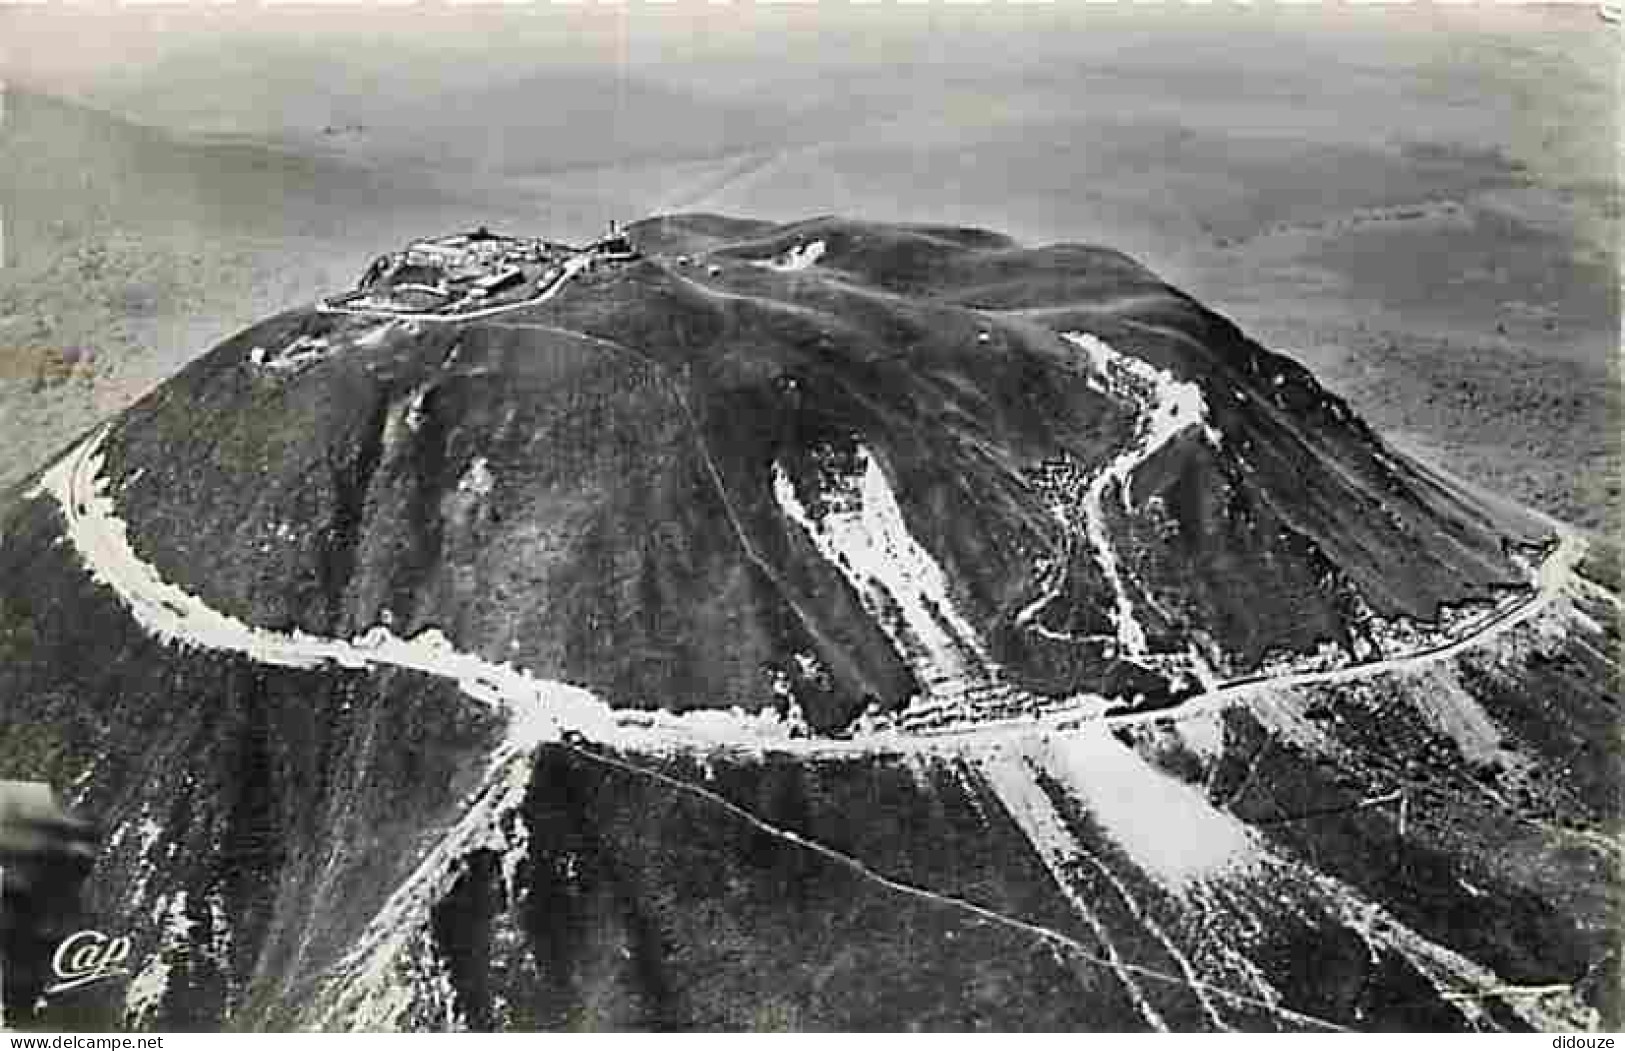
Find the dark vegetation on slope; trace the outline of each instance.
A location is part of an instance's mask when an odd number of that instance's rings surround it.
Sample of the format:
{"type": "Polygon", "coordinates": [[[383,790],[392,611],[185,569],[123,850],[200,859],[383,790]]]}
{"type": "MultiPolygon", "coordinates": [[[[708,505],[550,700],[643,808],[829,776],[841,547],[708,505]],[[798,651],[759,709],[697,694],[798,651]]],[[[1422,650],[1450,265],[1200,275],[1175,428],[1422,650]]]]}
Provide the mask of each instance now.
{"type": "MultiPolygon", "coordinates": [[[[156,953],[170,964],[169,992],[143,1021],[160,1030],[212,1029],[222,1025],[229,1007],[238,1025],[260,1025],[298,1010],[297,982],[335,960],[410,868],[440,822],[454,818],[471,757],[485,753],[494,721],[449,687],[414,674],[268,668],[243,658],[168,646],[148,635],[106,588],[93,584],[71,547],[57,543],[61,526],[48,500],[11,505],[1,518],[0,577],[8,583],[0,597],[0,689],[7,715],[0,727],[0,766],[56,785],[107,833],[86,899],[86,926],[131,936],[135,967],[156,953]]],[[[42,1018],[27,1018],[33,994],[8,1002],[8,1020],[47,1028],[111,1028],[121,1023],[124,983],[105,982],[54,1000],[42,1018]]]]}
{"type": "MultiPolygon", "coordinates": [[[[1312,377],[1112,252],[1080,246],[1025,251],[989,233],[820,222],[784,230],[707,218],[650,224],[645,261],[588,276],[553,303],[480,324],[389,326],[295,310],[250,328],[187,368],[114,424],[105,473],[139,554],[210,604],[260,626],[348,637],[383,623],[402,636],[437,627],[466,649],[590,687],[620,706],[767,706],[783,677],[817,729],[839,729],[865,704],[897,705],[919,686],[852,588],[774,500],[775,465],[816,515],[866,446],[895,490],[910,532],[945,570],[954,602],[1017,684],[1043,692],[1156,693],[1156,675],[1088,645],[1045,640],[1014,622],[1047,583],[1038,561],[1072,552],[1046,625],[1079,634],[1109,632],[1110,588],[1087,543],[1065,538],[1032,472],[1060,455],[1094,472],[1134,438],[1134,408],[1096,391],[1084,359],[1057,333],[1085,330],[1201,389],[1218,442],[1186,432],[1135,472],[1131,493],[1106,492],[1110,533],[1155,647],[1208,639],[1241,672],[1269,654],[1354,638],[1368,613],[1432,619],[1443,605],[1496,597],[1520,579],[1506,543],[1535,538],[1390,452],[1312,377]],[[266,370],[253,357],[302,338],[329,348],[302,369],[266,370]],[[816,237],[828,250],[814,269],[784,274],[756,264],[816,237]]],[[[463,1021],[474,1028],[1133,1028],[1144,1021],[1111,970],[944,903],[908,897],[743,820],[723,799],[898,879],[1058,930],[1101,954],[1104,948],[975,772],[944,763],[629,758],[582,745],[543,748],[522,815],[532,845],[511,889],[494,852],[471,851],[424,931],[463,1021]],[[645,763],[713,797],[617,764],[645,763]]],[[[93,877],[89,918],[137,934],[139,957],[168,963],[168,991],[139,1022],[156,1028],[295,1026],[334,964],[460,809],[493,740],[493,721],[449,686],[411,673],[282,670],[153,641],[80,566],[48,501],[13,496],[0,535],[0,693],[17,716],[0,735],[6,768],[82,788],[107,827],[123,829],[93,877]]],[[[1333,771],[1236,714],[1215,768],[1177,750],[1161,758],[1289,855],[1343,880],[1423,934],[1520,980],[1593,982],[1614,903],[1587,836],[1617,820],[1617,762],[1607,750],[1612,672],[1586,651],[1532,648],[1519,668],[1459,667],[1461,683],[1540,760],[1533,770],[1460,754],[1406,709],[1355,689],[1338,695],[1338,731],[1358,761],[1333,771]],[[1413,828],[1403,840],[1366,809],[1295,821],[1403,783],[1414,793],[1413,828]]],[[[1272,924],[1248,952],[1291,1006],[1351,1026],[1458,1027],[1414,966],[1309,906],[1272,924]]],[[[1059,878],[1093,905],[1117,952],[1163,973],[1179,964],[1145,917],[1178,934],[1191,918],[1053,782],[1041,787],[1097,866],[1071,864],[1059,878]]],[[[121,1011],[112,987],[53,1011],[39,1024],[115,1025],[121,1011]]],[[[1176,1027],[1207,1025],[1200,1000],[1178,982],[1146,986],[1148,1000],[1176,1027]]],[[[1225,1017],[1249,1029],[1290,1023],[1234,1004],[1225,1017]]]]}
{"type": "MultiPolygon", "coordinates": [[[[1110,969],[944,903],[902,896],[825,857],[763,831],[722,802],[856,858],[874,872],[1067,934],[1099,957],[1104,951],[978,773],[954,760],[922,762],[876,757],[808,762],[788,756],[652,758],[582,744],[541,748],[522,814],[530,845],[509,898],[493,852],[467,854],[448,893],[434,902],[427,933],[461,1018],[473,1028],[844,1029],[1124,1029],[1144,1024],[1110,969]]],[[[493,738],[491,720],[448,686],[405,672],[291,671],[156,643],[79,566],[48,500],[12,504],[0,546],[4,599],[0,688],[15,716],[0,732],[6,766],[65,786],[87,769],[85,806],[108,828],[129,830],[106,850],[93,879],[86,922],[134,935],[138,962],[155,952],[169,963],[169,990],[143,1022],[156,1029],[308,1026],[310,992],[461,808],[493,738]],[[187,933],[164,935],[175,913],[153,907],[184,890],[187,933]]],[[[1606,748],[1614,707],[1603,648],[1618,640],[1617,624],[1597,605],[1598,637],[1520,645],[1495,658],[1463,658],[1456,672],[1536,767],[1474,762],[1419,720],[1413,706],[1437,696],[1429,681],[1328,691],[1308,710],[1349,750],[1333,770],[1238,711],[1226,716],[1223,758],[1209,771],[1189,752],[1158,749],[1155,723],[1125,737],[1263,834],[1277,850],[1353,886],[1425,936],[1494,967],[1509,981],[1572,981],[1611,1018],[1613,879],[1585,838],[1618,821],[1619,758],[1606,748]],[[1413,792],[1409,833],[1398,838],[1390,814],[1348,806],[1398,783],[1413,792]]],[[[1272,888],[1244,907],[1273,921],[1250,941],[1225,931],[1229,907],[1205,920],[1224,944],[1242,945],[1291,1008],[1351,1026],[1441,1029],[1464,1025],[1408,962],[1387,951],[1375,959],[1353,929],[1277,907],[1272,888]]],[[[1086,807],[1053,784],[1045,787],[1071,831],[1104,868],[1071,865],[1061,874],[1094,910],[1123,959],[1176,976],[1179,968],[1145,920],[1182,939],[1194,936],[1188,903],[1157,885],[1093,823],[1086,807]]],[[[122,988],[112,984],[54,1005],[32,1025],[78,1029],[117,1026],[122,988]]],[[[1187,986],[1146,979],[1141,989],[1172,1026],[1201,1029],[1207,1020],[1187,986]]],[[[1294,1024],[1246,1005],[1230,1005],[1224,1018],[1246,1029],[1294,1024]]]]}
{"type": "MultiPolygon", "coordinates": [[[[513,1003],[530,997],[536,1017],[550,1028],[1051,1030],[1084,1026],[1135,1027],[1138,1020],[1106,973],[1067,960],[1031,935],[989,923],[958,908],[889,891],[845,866],[764,832],[716,802],[565,748],[542,751],[526,809],[534,844],[524,924],[546,979],[537,986],[494,989],[513,1003]]],[[[662,772],[718,793],[761,817],[851,851],[878,870],[945,893],[968,893],[989,905],[1060,925],[1072,922],[1033,859],[1011,856],[1013,829],[985,826],[950,783],[923,784],[889,763],[734,763],[717,759],[707,773],[690,761],[662,764],[662,772]]]]}
{"type": "MultiPolygon", "coordinates": [[[[460,809],[491,743],[492,719],[444,684],[407,672],[290,671],[152,640],[107,590],[92,583],[69,547],[54,543],[61,524],[45,500],[10,507],[0,557],[6,588],[2,636],[17,658],[0,664],[0,686],[11,714],[0,733],[0,763],[60,785],[83,779],[84,809],[124,835],[106,844],[87,897],[86,923],[132,936],[137,969],[155,956],[169,965],[166,990],[134,1024],[159,1030],[302,1027],[320,974],[337,960],[460,809]]],[[[1038,940],[943,905],[901,897],[833,862],[759,831],[716,802],[556,746],[542,748],[523,813],[533,850],[520,871],[521,901],[507,901],[489,851],[462,858],[460,879],[433,908],[430,936],[453,981],[462,1015],[473,1028],[1122,1028],[1138,1024],[1120,989],[1097,965],[1068,962],[1038,940]]],[[[971,798],[939,771],[927,786],[901,764],[714,764],[674,759],[660,770],[859,856],[881,871],[1085,936],[984,788],[971,798]]],[[[110,982],[55,1001],[42,1016],[12,1021],[56,1030],[120,1027],[124,984],[110,982]]]]}
{"type": "Polygon", "coordinates": [[[1060,455],[1094,471],[1134,437],[1136,409],[1096,391],[1086,362],[1057,332],[1088,331],[1202,389],[1218,446],[1187,432],[1135,473],[1131,513],[1111,512],[1111,536],[1159,647],[1199,637],[1219,666],[1242,674],[1267,656],[1350,642],[1365,611],[1432,621],[1442,605],[1486,600],[1522,582],[1501,541],[1512,528],[1397,458],[1303,368],[1262,348],[1119,253],[1080,244],[1028,250],[987,231],[816,220],[783,228],[717,217],[671,217],[634,226],[646,260],[585,276],[552,303],[479,322],[396,324],[291,311],[232,338],[132,409],[111,436],[109,470],[138,550],[170,579],[253,624],[349,636],[381,622],[402,634],[439,627],[462,647],[591,687],[623,705],[675,708],[779,705],[768,684],[787,680],[815,728],[839,728],[866,704],[899,705],[917,686],[850,586],[775,503],[771,471],[782,464],[804,504],[819,506],[815,462],[833,451],[872,448],[900,500],[910,531],[944,568],[956,603],[1020,685],[1042,693],[1156,694],[1168,685],[1150,670],[1116,660],[1089,642],[1055,644],[1011,623],[1044,585],[1039,563],[1070,546],[1067,589],[1045,618],[1078,634],[1102,631],[1112,596],[1088,542],[1067,541],[1029,472],[1060,455]],[[275,350],[299,336],[324,338],[331,349],[303,369],[277,373],[251,364],[252,347],[275,350]],[[758,264],[819,239],[826,249],[815,268],[785,274],[758,264]]]}
{"type": "MultiPolygon", "coordinates": [[[[1174,722],[1137,729],[1127,738],[1168,772],[1202,787],[1208,798],[1264,833],[1274,845],[1363,891],[1413,929],[1491,968],[1510,984],[1569,983],[1613,1025],[1620,1015],[1617,939],[1621,905],[1613,837],[1625,814],[1625,760],[1613,745],[1618,729],[1618,672],[1610,654],[1619,652],[1619,609],[1598,601],[1583,604],[1601,629],[1557,638],[1525,635],[1501,654],[1467,652],[1416,682],[1390,677],[1309,690],[1305,716],[1342,751],[1308,750],[1241,708],[1223,713],[1224,756],[1204,762],[1170,736],[1174,722]],[[1481,705],[1498,735],[1469,751],[1443,727],[1465,725],[1448,714],[1460,705],[1481,705]],[[1370,805],[1398,791],[1406,795],[1407,819],[1401,836],[1396,801],[1370,805]]],[[[1507,1018],[1506,1004],[1486,1000],[1498,1019],[1507,1018]]]]}

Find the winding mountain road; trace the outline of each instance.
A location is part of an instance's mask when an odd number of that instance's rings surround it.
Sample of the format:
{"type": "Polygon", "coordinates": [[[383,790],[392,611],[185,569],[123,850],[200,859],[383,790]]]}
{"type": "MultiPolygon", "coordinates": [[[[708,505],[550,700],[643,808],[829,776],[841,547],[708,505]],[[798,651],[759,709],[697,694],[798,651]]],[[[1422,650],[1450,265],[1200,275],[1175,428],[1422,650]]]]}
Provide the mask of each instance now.
{"type": "MultiPolygon", "coordinates": [[[[1110,536],[1109,523],[1104,504],[1106,492],[1116,486],[1126,513],[1131,509],[1131,478],[1135,472],[1185,430],[1205,424],[1207,408],[1199,388],[1137,358],[1119,352],[1103,340],[1082,332],[1063,332],[1059,337],[1087,355],[1106,388],[1119,398],[1134,404],[1137,410],[1136,432],[1128,445],[1094,475],[1081,499],[1082,524],[1071,521],[1075,511],[1070,508],[1063,516],[1070,532],[1079,533],[1093,551],[1095,562],[1112,589],[1115,602],[1111,612],[1118,656],[1143,657],[1148,651],[1147,633],[1135,615],[1134,604],[1110,536]]],[[[1018,613],[1017,625],[1026,627],[1060,594],[1065,577],[1064,567],[1042,597],[1018,613]]],[[[1066,639],[1039,623],[1033,626],[1048,637],[1066,639]]]]}
{"type": "Polygon", "coordinates": [[[1482,621],[1456,638],[1408,654],[1327,670],[1244,677],[1217,685],[1172,707],[1137,712],[1053,711],[1040,716],[998,719],[901,733],[889,732],[847,740],[791,738],[788,725],[774,717],[727,712],[666,713],[614,708],[586,690],[458,650],[438,631],[403,640],[381,626],[350,640],[257,628],[218,610],[166,580],[134,551],[102,474],[105,427],[94,432],[42,476],[31,496],[49,493],[62,509],[68,538],[95,579],[111,588],[143,627],[158,638],[206,649],[241,654],[267,665],[309,669],[331,664],[346,668],[397,667],[449,679],[476,702],[508,712],[511,739],[519,744],[559,739],[570,730],[614,746],[665,751],[675,747],[770,746],[778,750],[815,753],[918,750],[946,737],[962,748],[966,738],[1002,738],[1024,730],[1063,731],[1093,718],[1123,723],[1182,718],[1230,706],[1264,690],[1332,684],[1418,669],[1493,639],[1536,616],[1562,597],[1587,549],[1586,540],[1574,529],[1560,528],[1558,544],[1539,567],[1530,596],[1482,621]]]}
{"type": "MultiPolygon", "coordinates": [[[[559,742],[581,756],[704,798],[782,842],[819,854],[894,893],[958,910],[1042,940],[1071,958],[1112,971],[1131,993],[1142,980],[1186,986],[1212,1010],[1214,1002],[1270,1013],[1297,1026],[1340,1030],[1334,1021],[1290,1009],[1274,997],[1231,987],[1186,967],[1178,973],[1124,958],[1098,930],[1099,944],[887,875],[858,858],[758,816],[716,792],[627,759],[626,754],[668,754],[677,749],[756,747],[792,753],[863,755],[929,751],[951,756],[1003,757],[1012,737],[1099,738],[1110,724],[1182,717],[1241,702],[1258,690],[1344,681],[1418,668],[1493,638],[1531,619],[1562,597],[1585,550],[1585,540],[1568,530],[1541,567],[1531,597],[1451,641],[1405,656],[1332,671],[1269,676],[1227,684],[1186,701],[1178,709],[1096,715],[1087,728],[1076,712],[958,727],[947,733],[905,734],[894,732],[844,741],[792,738],[783,720],[732,713],[671,713],[617,710],[587,691],[460,651],[436,631],[405,639],[379,626],[349,641],[252,627],[168,582],[134,550],[103,475],[105,427],[91,435],[43,475],[30,497],[50,496],[61,507],[66,536],[96,581],[112,589],[143,628],[161,640],[235,654],[280,667],[404,668],[450,680],[469,698],[506,715],[506,737],[491,753],[480,789],[467,811],[426,854],[413,874],[393,893],[352,952],[327,977],[336,995],[324,1017],[349,1019],[373,1028],[390,1028],[411,996],[392,978],[411,931],[421,928],[427,906],[445,890],[463,853],[476,848],[521,849],[501,835],[502,817],[524,798],[526,754],[542,742],[559,742]],[[574,739],[576,734],[624,753],[618,757],[574,739]]],[[[1448,965],[1440,992],[1460,998],[1468,1011],[1501,982],[1389,919],[1382,942],[1448,965]]],[[[1349,915],[1377,914],[1377,906],[1328,881],[1319,893],[1329,902],[1353,901],[1349,915]]]]}

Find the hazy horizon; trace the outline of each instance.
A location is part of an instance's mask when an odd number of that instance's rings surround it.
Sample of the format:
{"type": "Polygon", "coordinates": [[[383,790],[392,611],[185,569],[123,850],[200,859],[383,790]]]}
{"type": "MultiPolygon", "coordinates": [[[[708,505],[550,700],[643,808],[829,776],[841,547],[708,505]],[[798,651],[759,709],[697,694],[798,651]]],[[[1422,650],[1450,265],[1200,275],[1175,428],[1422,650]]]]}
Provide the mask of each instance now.
{"type": "MultiPolygon", "coordinates": [[[[118,134],[102,128],[41,132],[0,178],[0,192],[26,195],[37,253],[54,258],[99,245],[82,220],[88,208],[119,228],[143,223],[141,192],[184,219],[186,250],[205,256],[231,249],[261,291],[219,319],[143,291],[184,320],[187,341],[217,338],[259,310],[320,291],[340,272],[426,226],[509,218],[559,237],[586,237],[608,219],[694,209],[786,221],[824,214],[990,227],[1030,243],[1090,241],[1128,252],[1269,344],[1301,356],[1394,435],[1486,476],[1507,450],[1482,434],[1485,401],[1436,369],[1440,353],[1471,353],[1486,384],[1535,362],[1557,362],[1586,393],[1562,424],[1592,451],[1547,448],[1546,454],[1587,460],[1615,441],[1605,412],[1619,349],[1618,34],[1590,5],[668,4],[137,6],[102,4],[0,7],[0,76],[158,130],[189,153],[171,162],[156,141],[130,154],[93,145],[118,134]],[[87,203],[73,186],[95,174],[112,196],[87,203]],[[255,161],[255,143],[280,151],[255,161]]],[[[1519,415],[1525,391],[1492,396],[1494,427],[1547,432],[1519,415]]],[[[32,324],[57,340],[76,323],[55,308],[32,324]]],[[[205,291],[229,304],[240,294],[215,281],[205,291]]]]}

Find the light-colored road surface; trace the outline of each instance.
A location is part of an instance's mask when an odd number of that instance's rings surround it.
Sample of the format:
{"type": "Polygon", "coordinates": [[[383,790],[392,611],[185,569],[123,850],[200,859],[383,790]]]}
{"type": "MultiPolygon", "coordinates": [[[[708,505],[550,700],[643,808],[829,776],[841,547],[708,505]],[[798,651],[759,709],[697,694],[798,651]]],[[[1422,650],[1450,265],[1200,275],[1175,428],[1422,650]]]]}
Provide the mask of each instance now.
{"type": "Polygon", "coordinates": [[[557,740],[566,730],[625,747],[768,746],[793,751],[850,753],[866,750],[912,750],[944,738],[1002,737],[1031,730],[1060,731],[1088,718],[1127,723],[1182,718],[1233,705],[1262,690],[1333,684],[1418,669],[1488,641],[1534,617],[1560,598],[1587,548],[1583,536],[1570,529],[1561,530],[1558,545],[1542,563],[1530,597],[1473,626],[1460,637],[1408,654],[1330,670],[1247,678],[1219,685],[1167,709],[1109,714],[1062,710],[1039,716],[981,722],[846,741],[791,738],[787,725],[775,718],[732,712],[692,712],[681,715],[615,709],[587,691],[458,650],[436,631],[405,640],[380,626],[351,640],[265,630],[223,613],[167,581],[134,551],[101,474],[104,429],[94,433],[43,475],[36,493],[49,492],[63,509],[69,539],[96,579],[112,588],[142,626],[159,638],[196,647],[245,655],[259,662],[285,667],[316,668],[329,663],[352,669],[383,666],[405,668],[451,680],[475,701],[507,711],[516,741],[557,740]]]}
{"type": "Polygon", "coordinates": [[[674,716],[667,713],[618,711],[585,690],[457,650],[442,634],[430,631],[406,640],[379,626],[351,640],[261,629],[221,612],[169,582],[135,552],[101,475],[104,428],[87,439],[43,475],[36,493],[50,493],[61,506],[70,540],[97,582],[109,586],[148,632],[163,640],[203,649],[243,655],[266,665],[310,669],[332,664],[343,668],[398,667],[452,680],[469,698],[507,713],[510,742],[520,746],[560,739],[566,729],[625,747],[713,746],[783,736],[783,727],[775,719],[720,712],[674,716]]]}
{"type": "Polygon", "coordinates": [[[1113,589],[1116,607],[1112,614],[1120,654],[1132,658],[1147,654],[1147,633],[1137,618],[1111,536],[1103,504],[1106,490],[1117,485],[1125,513],[1131,511],[1131,476],[1185,429],[1204,425],[1208,411],[1199,387],[1130,355],[1121,353],[1099,338],[1083,332],[1063,332],[1059,336],[1088,356],[1103,384],[1119,398],[1137,406],[1135,434],[1129,445],[1097,472],[1083,496],[1084,533],[1094,551],[1095,562],[1113,589]]]}
{"type": "MultiPolygon", "coordinates": [[[[1186,928],[1165,927],[1139,906],[1105,859],[1067,826],[1056,799],[1078,801],[1134,866],[1151,881],[1173,880],[1189,931],[1203,931],[1229,915],[1199,894],[1179,898],[1193,882],[1239,871],[1227,894],[1251,880],[1259,884],[1260,913],[1240,895],[1228,904],[1245,923],[1264,924],[1281,902],[1295,901],[1363,939],[1373,957],[1402,957],[1471,1021],[1484,1017],[1479,1004],[1512,991],[1535,1002],[1510,1005],[1535,1028],[1575,1029],[1589,1010],[1562,984],[1522,989],[1403,924],[1374,900],[1277,848],[1199,790],[1156,769],[1111,733],[1122,724],[1192,719],[1235,705],[1270,703],[1264,693],[1419,671],[1526,624],[1579,585],[1573,571],[1587,551],[1579,533],[1553,525],[1560,541],[1534,575],[1531,591],[1444,640],[1404,655],[1331,670],[1259,676],[1223,683],[1167,709],[1113,713],[1099,697],[1045,715],[976,720],[909,733],[892,730],[842,741],[793,737],[785,720],[738,711],[673,713],[618,710],[585,690],[459,650],[438,631],[403,639],[380,626],[349,640],[252,627],[168,581],[134,549],[102,471],[104,427],[47,471],[31,496],[50,496],[61,508],[67,539],[97,582],[109,588],[144,629],[161,640],[288,668],[405,668],[451,682],[463,695],[497,714],[506,733],[485,757],[480,783],[423,851],[343,959],[325,973],[317,1016],[328,1026],[380,1029],[403,1025],[416,992],[402,971],[413,944],[473,850],[495,850],[509,880],[530,848],[508,832],[531,783],[530,758],[538,744],[555,741],[589,761],[692,795],[789,846],[816,854],[886,892],[1033,937],[1069,962],[1115,976],[1152,1029],[1167,1025],[1149,993],[1157,986],[1187,988],[1215,1029],[1262,1011],[1296,1027],[1341,1029],[1340,1023],[1289,1008],[1259,972],[1186,951],[1186,928]],[[1072,934],[883,872],[867,861],[752,812],[713,788],[673,776],[647,757],[717,749],[835,757],[929,753],[930,761],[979,776],[1038,853],[1085,926],[1072,934]],[[1087,866],[1114,888],[1137,926],[1131,935],[1100,920],[1073,880],[1087,866]],[[1167,957],[1136,947],[1147,939],[1163,946],[1167,957]]],[[[1180,430],[1200,421],[1200,411],[1178,411],[1177,399],[1152,397],[1153,423],[1180,430]]],[[[475,321],[535,306],[540,298],[470,314],[398,316],[415,320],[475,321]]],[[[1163,432],[1148,430],[1124,456],[1121,483],[1163,432]]],[[[588,264],[584,260],[548,288],[548,299],[588,264]]],[[[390,318],[386,311],[335,311],[390,318]]]]}
{"type": "Polygon", "coordinates": [[[1559,535],[1559,543],[1538,568],[1536,586],[1528,597],[1504,607],[1465,630],[1459,637],[1395,657],[1369,661],[1334,669],[1245,677],[1215,686],[1170,707],[1100,714],[1061,710],[1034,717],[915,731],[919,737],[950,737],[1008,735],[1040,730],[1056,732],[1074,728],[1084,721],[1103,719],[1114,724],[1131,725],[1158,720],[1179,721],[1234,706],[1267,691],[1330,685],[1419,670],[1486,643],[1539,615],[1562,597],[1572,584],[1574,568],[1584,559],[1588,544],[1578,532],[1565,527],[1559,535]]]}
{"type": "MultiPolygon", "coordinates": [[[[527,756],[541,742],[557,741],[590,760],[703,798],[782,842],[820,855],[886,891],[954,910],[1038,938],[1071,960],[1112,972],[1157,1029],[1162,1021],[1143,994],[1147,982],[1185,986],[1224,1028],[1214,1005],[1270,1013],[1296,1026],[1339,1030],[1336,1022],[1287,1008],[1274,993],[1184,967],[1177,972],[1135,961],[1113,946],[1109,931],[1097,929],[1098,946],[1039,924],[884,874],[859,858],[764,819],[715,791],[631,760],[630,755],[717,748],[856,755],[928,751],[1009,771],[1021,769],[1023,747],[1085,741],[1094,766],[1105,752],[1128,772],[1103,795],[1087,782],[1074,786],[1097,805],[1124,794],[1152,802],[1184,792],[1205,823],[1232,822],[1190,789],[1177,787],[1114,741],[1100,717],[1081,727],[1075,714],[968,726],[931,737],[892,734],[843,742],[791,738],[783,721],[740,713],[659,713],[618,711],[584,690],[457,650],[437,632],[404,639],[378,627],[352,640],[267,631],[220,612],[167,581],[134,551],[102,474],[104,429],[91,436],[45,473],[32,496],[50,495],[61,507],[68,539],[98,582],[111,588],[142,626],[157,638],[285,667],[400,667],[451,680],[468,697],[505,715],[506,737],[487,758],[485,775],[462,816],[435,841],[406,880],[396,888],[349,954],[328,973],[321,1013],[324,1027],[395,1028],[415,995],[398,980],[399,962],[471,849],[496,849],[505,860],[529,849],[506,838],[504,816],[522,803],[529,780],[527,756]],[[622,751],[619,756],[580,745],[573,733],[622,751]]],[[[1260,857],[1345,922],[1358,925],[1373,951],[1395,951],[1426,968],[1437,989],[1470,1015],[1504,983],[1493,973],[1410,930],[1350,887],[1265,851],[1260,857]]],[[[1530,619],[1558,599],[1585,547],[1578,535],[1567,533],[1539,571],[1538,587],[1528,600],[1459,638],[1411,655],[1328,672],[1287,675],[1221,687],[1173,709],[1106,717],[1118,721],[1176,718],[1244,701],[1251,691],[1352,680],[1420,667],[1492,638],[1530,619]]],[[[1569,1028],[1584,1008],[1563,993],[1566,1012],[1554,1019],[1521,1004],[1515,1008],[1539,1028],[1569,1028]]],[[[1046,835],[1033,844],[1063,860],[1084,848],[1046,835]]],[[[1238,825],[1225,839],[1251,853],[1256,839],[1238,825]]],[[[1050,756],[1046,772],[1063,779],[1071,768],[1050,756]]],[[[1127,837],[1154,867],[1160,854],[1127,837]]],[[[1015,801],[994,784],[1000,802],[1014,807],[1015,801]]]]}

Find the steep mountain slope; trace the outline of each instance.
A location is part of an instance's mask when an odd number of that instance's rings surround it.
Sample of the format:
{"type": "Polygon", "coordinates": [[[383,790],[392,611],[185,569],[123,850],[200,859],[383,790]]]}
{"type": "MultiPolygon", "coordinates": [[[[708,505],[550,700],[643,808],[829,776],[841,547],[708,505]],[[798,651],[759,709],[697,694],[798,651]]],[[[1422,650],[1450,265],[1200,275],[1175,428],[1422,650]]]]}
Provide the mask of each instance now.
{"type": "Polygon", "coordinates": [[[137,928],[142,963],[134,981],[60,1008],[130,1025],[276,1027],[1571,1028],[1613,1017],[1617,664],[1620,604],[1589,565],[1584,537],[1489,499],[1394,453],[1310,376],[1115,252],[1083,245],[1028,249],[983,231],[818,220],[789,227],[688,215],[635,225],[642,259],[585,268],[548,301],[458,321],[292,310],[229,339],[19,490],[0,522],[3,771],[68,787],[113,830],[91,892],[104,923],[137,928]]]}
{"type": "MultiPolygon", "coordinates": [[[[1112,253],[1075,247],[1026,252],[983,234],[900,230],[830,222],[712,250],[716,276],[653,258],[598,272],[549,305],[460,324],[291,312],[237,335],[134,409],[108,435],[108,467],[137,551],[180,587],[251,624],[346,637],[383,623],[409,634],[437,626],[461,646],[601,691],[622,705],[676,709],[780,704],[770,684],[783,679],[815,727],[837,728],[868,702],[888,711],[948,686],[1152,698],[1310,654],[1347,662],[1379,652],[1400,620],[1427,622],[1513,594],[1527,582],[1492,515],[1398,460],[1312,379],[1112,253]],[[252,365],[253,347],[273,351],[297,338],[325,340],[326,357],[292,374],[252,365]],[[825,245],[816,266],[787,272],[767,265],[801,243],[825,245]]],[[[670,224],[650,237],[651,253],[687,228],[670,224]]]]}

